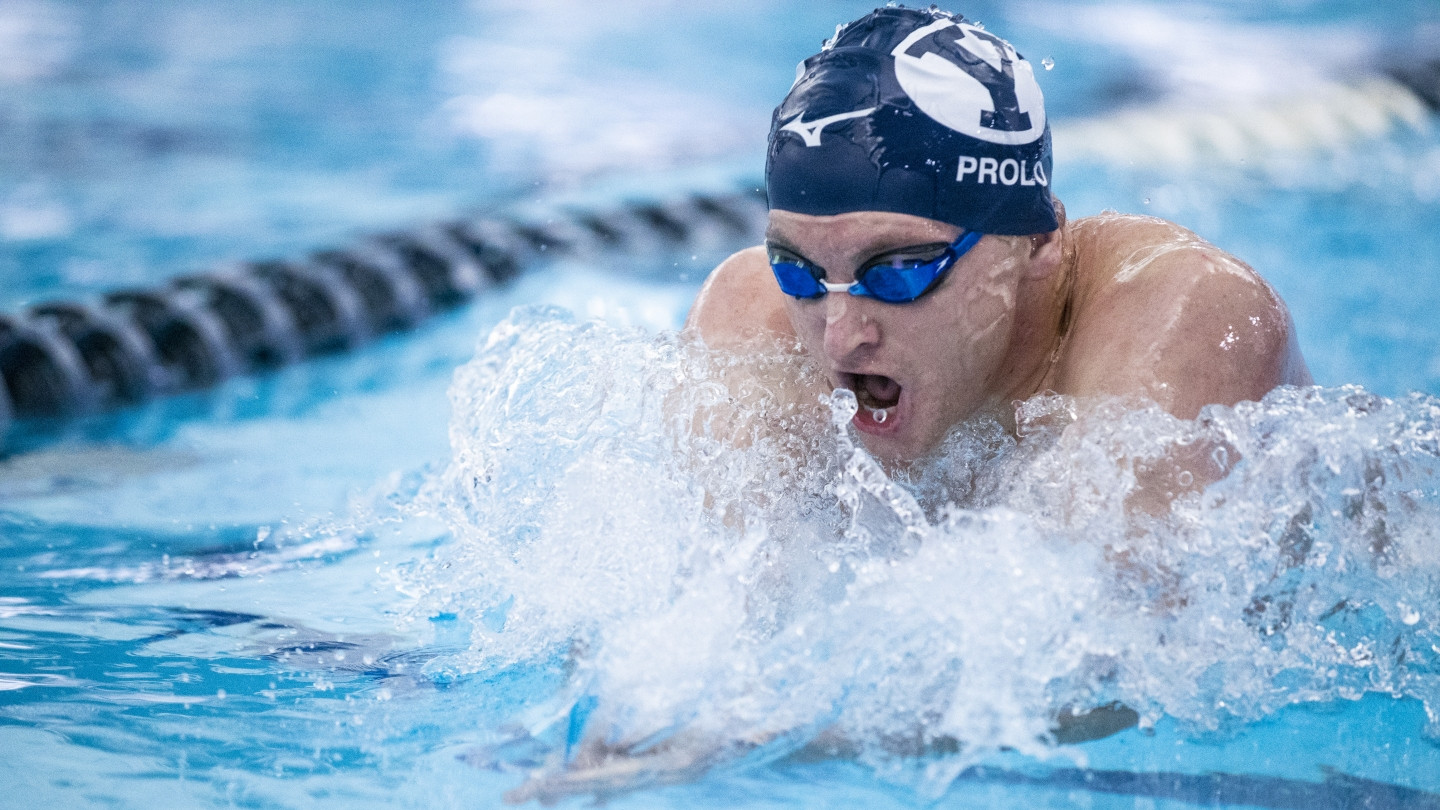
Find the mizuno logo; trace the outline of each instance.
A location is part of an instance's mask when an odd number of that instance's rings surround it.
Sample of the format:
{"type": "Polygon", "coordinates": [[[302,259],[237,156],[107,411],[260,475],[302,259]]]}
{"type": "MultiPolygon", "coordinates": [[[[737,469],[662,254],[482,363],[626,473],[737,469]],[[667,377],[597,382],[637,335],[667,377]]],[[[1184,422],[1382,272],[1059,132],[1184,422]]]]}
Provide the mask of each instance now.
{"type": "Polygon", "coordinates": [[[821,145],[821,131],[828,125],[841,121],[865,116],[875,111],[876,107],[832,115],[807,123],[803,121],[804,116],[803,112],[790,122],[782,126],[781,130],[793,132],[801,136],[807,147],[817,147],[821,145]]]}

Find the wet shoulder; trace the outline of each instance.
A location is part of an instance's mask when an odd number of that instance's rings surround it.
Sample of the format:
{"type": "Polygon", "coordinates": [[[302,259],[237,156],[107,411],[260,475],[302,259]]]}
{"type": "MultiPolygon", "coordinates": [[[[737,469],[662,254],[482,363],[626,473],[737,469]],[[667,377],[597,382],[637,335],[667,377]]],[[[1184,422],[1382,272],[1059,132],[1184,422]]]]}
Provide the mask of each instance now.
{"type": "Polygon", "coordinates": [[[1067,230],[1067,236],[1086,281],[1097,291],[1143,288],[1147,285],[1174,283],[1185,273],[1201,271],[1208,262],[1222,261],[1232,265],[1237,272],[1258,278],[1249,267],[1182,226],[1154,217],[1109,212],[1075,221],[1067,230]]]}
{"type": "Polygon", "coordinates": [[[757,246],[735,253],[719,265],[708,277],[691,308],[685,327],[687,332],[697,335],[709,346],[719,348],[737,345],[751,338],[768,333],[786,335],[793,334],[784,307],[784,300],[775,283],[764,248],[757,246]]]}
{"type": "Polygon", "coordinates": [[[1283,311],[1283,303],[1261,276],[1249,265],[1179,225],[1153,217],[1108,213],[1075,221],[1069,234],[1075,255],[1081,306],[1107,308],[1162,304],[1174,314],[1203,309],[1211,314],[1224,310],[1264,315],[1283,311]]]}
{"type": "Polygon", "coordinates": [[[1069,231],[1077,275],[1076,312],[1066,366],[1068,387],[1078,394],[1140,394],[1154,399],[1180,416],[1191,417],[1206,403],[1226,404],[1259,398],[1278,384],[1309,382],[1295,342],[1289,314],[1279,296],[1250,266],[1179,225],[1150,217],[1108,214],[1077,221],[1069,231]]]}

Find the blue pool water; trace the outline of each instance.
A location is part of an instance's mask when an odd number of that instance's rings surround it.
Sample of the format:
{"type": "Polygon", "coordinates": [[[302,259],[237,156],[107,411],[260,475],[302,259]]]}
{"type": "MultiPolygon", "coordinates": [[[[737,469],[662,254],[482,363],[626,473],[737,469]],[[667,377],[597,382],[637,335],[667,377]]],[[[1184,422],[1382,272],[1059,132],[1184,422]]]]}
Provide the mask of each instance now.
{"type": "MultiPolygon", "coordinates": [[[[1062,399],[1031,402],[1020,443],[981,423],[964,428],[934,467],[896,484],[852,451],[825,404],[783,412],[765,398],[729,411],[715,393],[734,363],[673,336],[715,255],[685,252],[552,262],[411,336],[85,423],[0,468],[0,806],[484,806],[599,741],[631,748],[645,768],[572,788],[619,791],[613,806],[1426,807],[1440,794],[1440,400],[1440,135],[1406,125],[1322,149],[1175,165],[1066,156],[1065,126],[1138,108],[1254,108],[1329,79],[1351,80],[1440,41],[1440,16],[1430,3],[1297,2],[1263,9],[1234,4],[977,3],[961,9],[1055,66],[1041,76],[1057,130],[1056,188],[1074,217],[1114,208],[1171,217],[1249,261],[1286,297],[1319,388],[1181,423],[1144,408],[1078,415],[1062,399]],[[1222,480],[1155,517],[1126,512],[1127,468],[1171,447],[1223,440],[1240,453],[1222,480]],[[1071,747],[1037,743],[1053,707],[1115,702],[1137,708],[1142,727],[1071,747]],[[677,413],[702,415],[710,426],[682,442],[663,427],[677,413]],[[710,441],[719,430],[755,431],[744,453],[710,441]],[[782,418],[801,429],[775,436],[756,427],[782,418]],[[1098,550],[1134,548],[1123,566],[1098,550]]],[[[0,7],[0,302],[6,309],[164,279],[190,269],[338,244],[360,233],[552,199],[584,205],[734,186],[756,175],[769,107],[825,33],[870,5],[738,1],[713,9],[643,1],[610,8],[565,1],[527,12],[497,3],[402,4],[90,3],[20,0],[0,7]]],[[[752,359],[775,380],[806,373],[780,356],[752,359]]]]}

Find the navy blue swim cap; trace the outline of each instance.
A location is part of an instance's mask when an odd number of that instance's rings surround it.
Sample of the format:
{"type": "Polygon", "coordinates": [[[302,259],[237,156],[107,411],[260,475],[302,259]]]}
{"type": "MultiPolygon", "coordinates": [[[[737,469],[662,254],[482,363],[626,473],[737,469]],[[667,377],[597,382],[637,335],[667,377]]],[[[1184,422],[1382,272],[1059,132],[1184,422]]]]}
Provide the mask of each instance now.
{"type": "Polygon", "coordinates": [[[1033,68],[1007,42],[947,12],[884,7],[841,28],[822,50],[799,65],[796,81],[772,117],[766,172],[769,208],[806,214],[829,215],[857,211],[880,211],[910,214],[989,234],[1029,235],[1059,228],[1050,190],[1051,138],[1033,68]]]}

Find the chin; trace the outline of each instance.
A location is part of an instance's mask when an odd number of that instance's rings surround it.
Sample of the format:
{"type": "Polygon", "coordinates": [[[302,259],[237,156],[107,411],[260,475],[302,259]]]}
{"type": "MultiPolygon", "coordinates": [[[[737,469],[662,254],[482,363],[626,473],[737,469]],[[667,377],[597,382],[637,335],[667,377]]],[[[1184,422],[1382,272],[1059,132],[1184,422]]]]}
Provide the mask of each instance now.
{"type": "Polygon", "coordinates": [[[935,443],[901,431],[883,434],[873,434],[862,429],[858,431],[861,443],[871,455],[887,466],[904,466],[924,456],[934,449],[935,443]]]}
{"type": "Polygon", "coordinates": [[[871,409],[862,405],[852,419],[852,424],[866,449],[879,460],[887,464],[904,464],[919,458],[931,451],[936,443],[931,431],[927,431],[922,421],[918,419],[913,400],[903,393],[895,403],[885,410],[887,414],[883,420],[877,420],[871,409]]]}

